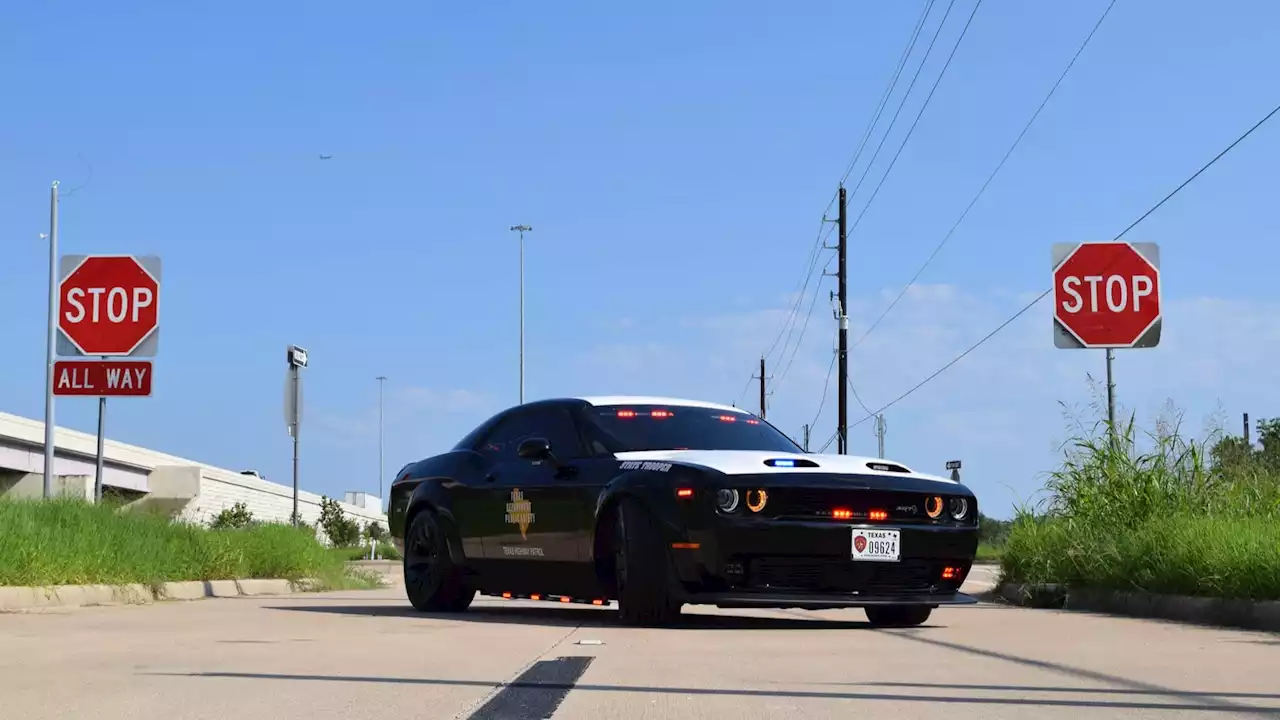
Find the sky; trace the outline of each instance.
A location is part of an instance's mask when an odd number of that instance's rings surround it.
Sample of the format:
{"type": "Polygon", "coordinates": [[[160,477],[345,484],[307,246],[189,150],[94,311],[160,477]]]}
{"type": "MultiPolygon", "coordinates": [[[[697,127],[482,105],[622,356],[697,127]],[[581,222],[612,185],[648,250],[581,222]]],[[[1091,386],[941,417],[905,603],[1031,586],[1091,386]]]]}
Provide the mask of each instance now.
{"type": "MultiPolygon", "coordinates": [[[[281,411],[289,343],[308,349],[300,450],[302,487],[320,493],[379,492],[379,376],[383,374],[384,485],[403,464],[441,451],[519,395],[519,248],[512,225],[527,224],[524,261],[526,399],[613,393],[687,396],[759,409],[752,378],[767,351],[768,420],[798,440],[809,423],[815,450],[836,431],[836,380],[829,380],[837,328],[828,294],[836,289],[834,251],[811,254],[825,215],[925,4],[924,0],[865,2],[440,3],[226,2],[213,5],[59,2],[17,4],[0,27],[0,190],[1,411],[42,418],[49,184],[59,180],[61,252],[158,254],[164,263],[154,395],[107,402],[107,437],[289,483],[292,448],[281,411]]],[[[848,179],[849,381],[870,411],[890,403],[968,348],[1051,285],[1051,244],[1111,239],[1274,107],[1280,6],[1263,0],[1214,3],[1119,0],[1034,124],[936,257],[872,333],[861,339],[960,217],[1110,2],[983,0],[914,130],[907,134],[976,2],[937,0],[881,120],[848,179]],[[924,65],[896,123],[888,123],[920,63],[924,65]]],[[[1266,124],[1125,237],[1160,244],[1165,326],[1160,347],[1115,353],[1118,412],[1146,427],[1172,402],[1192,433],[1275,414],[1280,395],[1275,181],[1280,155],[1280,119],[1266,124]]],[[[1004,518],[1036,496],[1078,424],[1093,423],[1104,352],[1053,348],[1050,300],[1044,300],[942,374],[885,410],[887,456],[929,473],[957,458],[985,513],[1004,518]]],[[[850,452],[874,455],[878,446],[867,410],[850,396],[850,452]]],[[[58,424],[93,433],[97,402],[76,397],[57,401],[58,424]]]]}

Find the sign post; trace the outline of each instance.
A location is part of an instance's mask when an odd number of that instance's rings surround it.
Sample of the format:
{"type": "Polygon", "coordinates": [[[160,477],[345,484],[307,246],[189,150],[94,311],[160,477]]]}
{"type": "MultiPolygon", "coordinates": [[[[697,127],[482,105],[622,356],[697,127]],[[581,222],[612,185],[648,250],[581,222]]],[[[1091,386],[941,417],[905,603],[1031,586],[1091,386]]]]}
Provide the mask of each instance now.
{"type": "Polygon", "coordinates": [[[286,424],[293,441],[293,503],[292,524],[296,529],[301,524],[298,506],[299,482],[299,433],[302,414],[302,391],[299,369],[308,366],[308,355],[306,350],[295,345],[290,345],[287,350],[288,373],[286,381],[284,411],[286,424]]]}
{"type": "Polygon", "coordinates": [[[83,358],[97,356],[100,360],[72,360],[55,362],[51,379],[51,395],[98,396],[97,450],[94,495],[95,502],[101,502],[103,489],[106,397],[111,396],[150,396],[152,386],[152,363],[148,361],[123,361],[116,358],[154,358],[158,350],[161,260],[155,256],[101,255],[67,255],[60,259],[61,278],[57,290],[57,355],[83,358]]]}
{"type": "Polygon", "coordinates": [[[1112,369],[1115,348],[1153,348],[1158,346],[1162,329],[1162,291],[1159,247],[1156,243],[1085,242],[1077,244],[1055,243],[1052,248],[1054,291],[1054,308],[1053,321],[1055,346],[1064,349],[1106,349],[1108,421],[1114,438],[1115,420],[1115,390],[1112,369]]]}

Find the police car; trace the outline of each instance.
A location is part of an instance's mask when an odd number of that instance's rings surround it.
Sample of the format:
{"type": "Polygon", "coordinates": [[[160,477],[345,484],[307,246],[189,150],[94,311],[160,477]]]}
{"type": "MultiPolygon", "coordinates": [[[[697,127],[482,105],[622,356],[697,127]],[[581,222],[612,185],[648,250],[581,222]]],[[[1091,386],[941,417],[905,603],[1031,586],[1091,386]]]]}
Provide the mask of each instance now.
{"type": "Polygon", "coordinates": [[[463,612],[478,594],[507,598],[618,606],[618,617],[624,624],[665,625],[677,619],[683,604],[707,604],[727,608],[862,608],[875,626],[909,626],[925,622],[935,607],[977,602],[959,591],[974,561],[979,538],[976,495],[957,481],[912,471],[901,463],[874,458],[806,453],[784,434],[756,415],[735,407],[675,398],[618,396],[550,399],[509,407],[472,430],[449,451],[404,466],[389,488],[389,530],[403,553],[405,588],[412,606],[424,612],[463,612]]]}

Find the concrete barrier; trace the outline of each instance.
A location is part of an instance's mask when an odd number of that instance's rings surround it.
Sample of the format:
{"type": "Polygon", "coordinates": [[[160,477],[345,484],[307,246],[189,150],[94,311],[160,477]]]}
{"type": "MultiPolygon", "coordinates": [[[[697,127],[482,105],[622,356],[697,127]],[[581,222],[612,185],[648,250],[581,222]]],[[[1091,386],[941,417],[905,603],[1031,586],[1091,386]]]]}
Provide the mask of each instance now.
{"type": "Polygon", "coordinates": [[[57,607],[80,607],[134,604],[149,604],[160,602],[202,600],[208,598],[225,598],[267,596],[314,592],[320,588],[320,582],[313,579],[235,579],[221,580],[175,582],[164,583],[154,589],[144,585],[111,586],[107,585],[67,585],[48,587],[24,587],[6,586],[0,587],[0,611],[11,611],[57,607]]]}
{"type": "Polygon", "coordinates": [[[998,596],[1006,602],[1026,607],[1062,609],[1102,613],[1139,618],[1168,620],[1192,624],[1280,632],[1280,601],[1255,601],[1243,599],[1167,595],[1141,592],[1125,592],[1091,588],[1074,588],[1058,585],[1028,585],[1007,583],[998,588],[998,596]]]}

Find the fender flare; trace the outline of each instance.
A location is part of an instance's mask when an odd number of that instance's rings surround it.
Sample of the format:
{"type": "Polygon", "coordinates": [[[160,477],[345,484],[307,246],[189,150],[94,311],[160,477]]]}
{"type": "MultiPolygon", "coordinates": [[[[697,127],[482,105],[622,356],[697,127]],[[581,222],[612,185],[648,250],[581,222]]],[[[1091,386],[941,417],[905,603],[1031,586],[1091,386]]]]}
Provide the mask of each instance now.
{"type": "Polygon", "coordinates": [[[423,480],[414,490],[410,497],[406,511],[405,529],[407,533],[417,515],[422,512],[432,512],[444,530],[450,559],[454,565],[465,566],[468,562],[463,552],[460,531],[457,521],[453,513],[448,495],[441,486],[439,478],[429,478],[423,480]]]}

